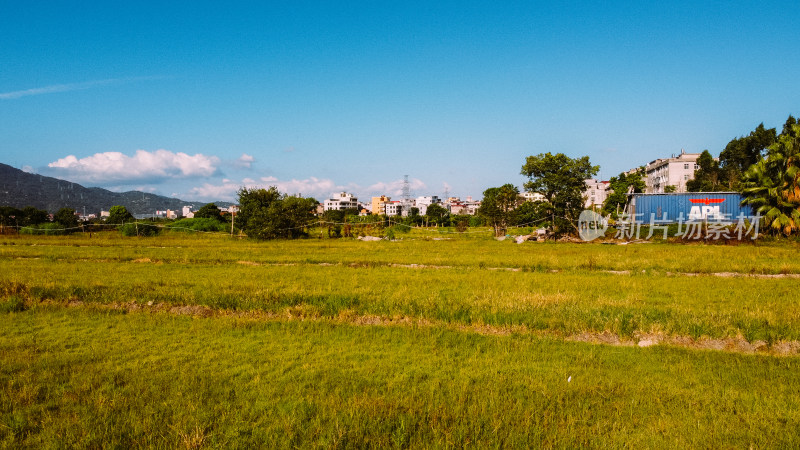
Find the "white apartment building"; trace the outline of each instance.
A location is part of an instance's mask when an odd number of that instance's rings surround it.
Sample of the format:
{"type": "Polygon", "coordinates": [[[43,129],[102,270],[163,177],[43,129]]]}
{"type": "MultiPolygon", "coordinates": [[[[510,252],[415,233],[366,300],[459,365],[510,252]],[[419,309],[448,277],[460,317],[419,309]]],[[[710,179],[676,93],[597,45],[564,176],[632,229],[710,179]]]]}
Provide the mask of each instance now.
{"type": "Polygon", "coordinates": [[[185,218],[193,218],[194,216],[194,212],[192,212],[192,207],[190,206],[183,206],[182,209],[182,216],[185,218]]]}
{"type": "Polygon", "coordinates": [[[586,190],[583,195],[585,202],[584,207],[589,209],[602,206],[606,199],[610,193],[609,185],[609,181],[601,181],[594,179],[585,179],[586,190]]]}
{"type": "Polygon", "coordinates": [[[356,197],[352,195],[345,192],[340,193],[336,194],[331,199],[325,200],[323,207],[324,211],[333,210],[342,210],[354,208],[357,209],[359,208],[359,203],[356,197]]]}
{"type": "Polygon", "coordinates": [[[398,201],[389,201],[384,203],[384,207],[385,215],[389,217],[400,215],[403,213],[403,209],[402,202],[398,201]]]}
{"type": "Polygon", "coordinates": [[[652,161],[645,166],[646,179],[646,193],[664,193],[666,186],[675,186],[675,192],[686,192],[686,183],[690,180],[694,178],[694,172],[698,169],[697,160],[701,154],[699,153],[686,153],[682,149],[680,155],[675,157],[659,159],[652,161]]]}
{"type": "Polygon", "coordinates": [[[543,201],[545,198],[542,194],[533,192],[523,192],[519,195],[526,201],[534,202],[539,201],[543,201]]]}
{"type": "Polygon", "coordinates": [[[419,210],[419,215],[426,215],[428,206],[435,204],[442,204],[441,199],[437,196],[420,196],[422,197],[417,197],[416,202],[416,206],[419,210]]]}

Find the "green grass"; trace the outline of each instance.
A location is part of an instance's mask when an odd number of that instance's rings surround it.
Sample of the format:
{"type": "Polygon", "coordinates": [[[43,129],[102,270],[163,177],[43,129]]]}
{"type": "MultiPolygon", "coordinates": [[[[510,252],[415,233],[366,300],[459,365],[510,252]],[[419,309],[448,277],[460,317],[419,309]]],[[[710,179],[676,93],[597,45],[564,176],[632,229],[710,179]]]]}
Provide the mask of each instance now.
{"type": "Polygon", "coordinates": [[[418,264],[447,266],[520,268],[533,271],[588,269],[595,270],[622,270],[701,273],[728,272],[767,274],[800,273],[800,260],[796,258],[800,245],[795,242],[744,244],[736,246],[693,244],[689,245],[656,243],[623,245],[546,243],[518,245],[510,241],[499,242],[487,236],[473,236],[445,235],[452,240],[436,241],[431,239],[437,235],[414,230],[402,241],[361,242],[350,239],[312,239],[293,241],[271,241],[259,243],[245,239],[233,239],[224,235],[190,235],[178,232],[167,233],[156,238],[121,237],[117,232],[95,233],[91,239],[87,233],[68,236],[0,236],[0,258],[33,258],[81,260],[132,260],[146,258],[167,263],[171,262],[224,264],[239,261],[249,261],[258,263],[345,264],[384,265],[389,264],[418,264]]]}
{"type": "Polygon", "coordinates": [[[401,242],[303,241],[256,244],[247,241],[166,237],[153,239],[118,238],[94,246],[91,239],[42,238],[7,241],[15,245],[0,246],[0,295],[19,295],[34,302],[163,303],[174,305],[203,305],[218,309],[253,310],[313,317],[364,316],[399,317],[466,325],[519,326],[564,336],[585,332],[611,332],[629,340],[639,333],[661,333],[680,336],[761,340],[769,342],[800,339],[800,296],[796,295],[797,278],[720,277],[711,275],[685,276],[680,272],[741,271],[743,275],[776,272],[776,266],[792,273],[797,262],[795,247],[744,247],[664,245],[618,246],[587,244],[519,245],[494,241],[407,241],[401,242]],[[690,267],[672,253],[682,253],[686,260],[702,262],[701,268],[690,267]],[[519,271],[490,270],[509,266],[519,271]],[[410,268],[410,263],[436,267],[410,268]],[[623,270],[629,274],[613,274],[607,270],[623,270]]]}
{"type": "Polygon", "coordinates": [[[791,448],[800,446],[800,398],[797,356],[749,355],[658,346],[646,348],[596,345],[567,341],[576,335],[609,333],[631,343],[644,333],[692,339],[741,338],[772,343],[800,340],[799,279],[754,277],[749,274],[800,274],[796,242],[749,245],[689,245],[515,244],[476,235],[444,235],[452,240],[432,240],[430,235],[414,229],[399,242],[316,239],[259,243],[216,235],[169,232],[150,238],[121,237],[117,232],[62,236],[0,236],[0,446],[7,448],[99,447],[218,448],[510,447],[791,448]],[[211,308],[210,318],[189,317],[168,312],[187,305],[211,308]],[[715,272],[735,272],[737,277],[714,276],[715,272]]]}
{"type": "Polygon", "coordinates": [[[229,318],[197,319],[160,314],[116,314],[88,309],[73,310],[49,307],[6,315],[0,322],[0,444],[8,448],[89,447],[215,447],[220,448],[291,447],[559,447],[714,448],[727,447],[788,448],[800,446],[800,403],[798,359],[740,355],[661,348],[644,349],[596,346],[518,335],[491,337],[432,328],[394,327],[363,327],[312,322],[261,322],[229,318]]]}

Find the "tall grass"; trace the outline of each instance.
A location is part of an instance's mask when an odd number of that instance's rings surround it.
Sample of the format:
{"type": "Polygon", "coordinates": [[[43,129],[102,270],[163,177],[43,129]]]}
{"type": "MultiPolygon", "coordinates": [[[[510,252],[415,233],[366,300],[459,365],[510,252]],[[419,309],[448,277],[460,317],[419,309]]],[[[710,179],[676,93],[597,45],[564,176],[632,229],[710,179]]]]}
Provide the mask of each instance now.
{"type": "Polygon", "coordinates": [[[487,238],[450,236],[447,240],[433,240],[430,235],[415,231],[402,241],[363,242],[352,239],[315,239],[257,242],[229,237],[223,234],[193,234],[170,232],[153,239],[120,236],[116,232],[78,233],[68,236],[0,236],[0,258],[105,259],[127,259],[148,258],[165,262],[199,262],[220,263],[247,261],[260,263],[411,264],[498,268],[517,268],[536,271],[581,269],[703,273],[726,272],[765,274],[800,273],[800,261],[796,257],[800,244],[792,242],[745,244],[736,246],[693,244],[689,245],[663,243],[620,245],[551,243],[518,245],[508,240],[500,242],[487,238]]]}
{"type": "Polygon", "coordinates": [[[491,447],[516,448],[546,447],[727,448],[731,447],[792,448],[800,446],[800,401],[798,359],[751,356],[661,348],[601,347],[526,336],[479,336],[435,328],[359,327],[312,322],[261,322],[228,318],[196,319],[166,315],[115,314],[87,309],[39,308],[2,317],[0,326],[0,445],[9,448],[88,447],[248,448],[259,447],[291,448],[302,447],[349,448],[381,447],[414,448],[491,447]]]}
{"type": "Polygon", "coordinates": [[[8,240],[15,245],[0,245],[0,297],[18,296],[34,303],[44,301],[66,302],[202,305],[217,309],[264,311],[281,315],[336,318],[359,316],[375,316],[468,325],[520,326],[561,336],[607,331],[629,339],[640,333],[720,338],[735,337],[769,342],[800,339],[800,296],[796,295],[797,278],[682,276],[681,271],[719,270],[726,261],[714,262],[724,257],[731,261],[723,269],[731,272],[737,264],[744,274],[795,270],[794,248],[647,245],[634,248],[602,245],[519,245],[493,241],[409,241],[405,242],[303,241],[258,244],[217,238],[175,237],[167,235],[152,239],[108,239],[95,246],[92,239],[50,238],[8,240]],[[696,261],[700,267],[693,267],[670,252],[681,252],[687,261],[696,261]],[[519,271],[490,270],[509,266],[519,271]],[[610,273],[606,270],[623,270],[626,274],[610,273]]]}

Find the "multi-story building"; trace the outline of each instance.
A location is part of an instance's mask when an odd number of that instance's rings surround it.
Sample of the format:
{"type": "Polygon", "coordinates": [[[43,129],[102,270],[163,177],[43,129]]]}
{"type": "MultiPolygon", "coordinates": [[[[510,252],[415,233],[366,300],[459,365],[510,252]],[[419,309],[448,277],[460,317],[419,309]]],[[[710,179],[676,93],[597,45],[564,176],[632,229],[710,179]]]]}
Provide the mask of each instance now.
{"type": "Polygon", "coordinates": [[[385,196],[384,194],[379,197],[372,197],[371,210],[372,214],[377,215],[385,215],[385,204],[390,201],[391,201],[390,197],[385,196]]]}
{"type": "Polygon", "coordinates": [[[426,215],[428,206],[435,204],[440,204],[441,202],[438,196],[421,196],[416,199],[416,206],[418,209],[420,215],[426,215]]]}
{"type": "Polygon", "coordinates": [[[473,197],[467,195],[464,205],[464,209],[463,213],[470,214],[468,215],[473,215],[477,214],[477,210],[481,207],[481,201],[473,200],[473,197]]]}
{"type": "Polygon", "coordinates": [[[676,157],[657,159],[648,163],[645,167],[646,181],[646,193],[664,193],[667,186],[675,186],[675,192],[686,192],[686,183],[690,180],[694,178],[694,172],[698,168],[697,161],[701,154],[699,153],[686,153],[682,149],[680,155],[676,157]]]}
{"type": "Polygon", "coordinates": [[[462,214],[475,215],[481,204],[481,201],[474,201],[472,197],[468,196],[464,202],[459,197],[449,197],[446,206],[450,213],[456,215],[462,214]]]}
{"type": "Polygon", "coordinates": [[[352,195],[345,192],[340,192],[342,193],[335,194],[333,198],[324,201],[324,211],[333,210],[358,209],[359,205],[357,198],[352,195]]]}
{"type": "Polygon", "coordinates": [[[386,216],[390,217],[400,215],[403,213],[403,206],[401,201],[389,201],[384,203],[384,211],[386,216]]]}
{"type": "Polygon", "coordinates": [[[523,201],[532,201],[530,202],[542,201],[545,199],[543,195],[539,193],[529,192],[523,192],[519,195],[525,200],[523,201]]]}
{"type": "Polygon", "coordinates": [[[465,207],[463,202],[457,197],[448,197],[447,201],[444,206],[450,213],[455,215],[462,214],[465,207]]]}
{"type": "Polygon", "coordinates": [[[595,179],[585,179],[586,190],[584,193],[584,201],[585,199],[584,208],[594,208],[602,206],[610,192],[609,191],[609,181],[599,181],[595,179]]]}

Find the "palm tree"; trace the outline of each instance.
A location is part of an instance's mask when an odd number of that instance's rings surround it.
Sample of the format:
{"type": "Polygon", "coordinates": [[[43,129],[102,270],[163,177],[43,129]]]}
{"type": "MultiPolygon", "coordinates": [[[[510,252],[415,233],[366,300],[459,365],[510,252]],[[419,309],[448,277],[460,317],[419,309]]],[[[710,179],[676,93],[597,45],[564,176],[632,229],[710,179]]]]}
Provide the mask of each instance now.
{"type": "Polygon", "coordinates": [[[782,233],[787,236],[800,231],[800,125],[793,125],[793,132],[781,134],[777,142],[769,147],[766,157],[750,167],[744,175],[743,205],[748,204],[752,206],[756,212],[763,216],[768,228],[776,233],[782,233]]]}

